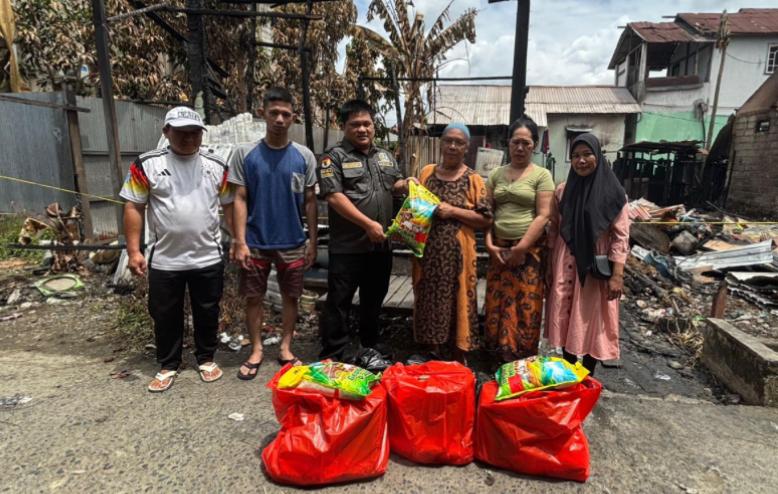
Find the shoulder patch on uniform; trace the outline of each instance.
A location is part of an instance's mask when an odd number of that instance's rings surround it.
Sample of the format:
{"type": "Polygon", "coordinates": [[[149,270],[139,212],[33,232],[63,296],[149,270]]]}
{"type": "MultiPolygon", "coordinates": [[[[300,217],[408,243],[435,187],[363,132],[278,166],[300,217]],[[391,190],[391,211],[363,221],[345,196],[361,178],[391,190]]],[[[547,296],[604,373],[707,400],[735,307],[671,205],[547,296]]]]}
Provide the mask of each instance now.
{"type": "Polygon", "coordinates": [[[393,167],[393,162],[389,154],[385,152],[380,152],[382,153],[378,153],[377,160],[379,164],[379,166],[384,167],[393,167]]]}
{"type": "Polygon", "coordinates": [[[328,155],[321,160],[321,168],[328,168],[332,166],[332,161],[328,155]]]}
{"type": "Polygon", "coordinates": [[[354,169],[361,168],[363,167],[363,163],[359,161],[354,161],[352,162],[347,162],[342,164],[342,169],[354,169]]]}
{"type": "Polygon", "coordinates": [[[334,168],[333,170],[330,166],[329,168],[322,168],[320,174],[321,178],[329,178],[334,176],[334,168]]]}

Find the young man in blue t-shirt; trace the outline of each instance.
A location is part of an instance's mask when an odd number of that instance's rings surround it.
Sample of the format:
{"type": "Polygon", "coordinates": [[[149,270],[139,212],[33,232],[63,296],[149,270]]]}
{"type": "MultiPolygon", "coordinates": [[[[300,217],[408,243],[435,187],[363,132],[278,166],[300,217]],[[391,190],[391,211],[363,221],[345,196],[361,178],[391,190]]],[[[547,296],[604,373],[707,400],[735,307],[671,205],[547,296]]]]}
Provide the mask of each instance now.
{"type": "Polygon", "coordinates": [[[229,182],[235,185],[234,226],[235,237],[231,252],[231,258],[241,266],[240,292],[246,298],[246,317],[252,345],[251,356],[239,367],[238,378],[245,380],[253,379],[263,359],[263,348],[260,334],[263,316],[263,302],[270,270],[275,265],[283,303],[282,320],[283,332],[278,359],[281,365],[298,360],[290,349],[297,315],[298,300],[302,293],[304,271],[315,262],[317,250],[317,208],[314,188],[316,181],[316,161],[312,152],[307,148],[289,140],[288,133],[295,116],[292,95],[284,88],[271,88],[265,94],[261,114],[265,117],[267,128],[266,137],[256,144],[238,147],[230,158],[229,182]],[[302,221],[303,211],[307,220],[308,232],[307,243],[302,221]]]}

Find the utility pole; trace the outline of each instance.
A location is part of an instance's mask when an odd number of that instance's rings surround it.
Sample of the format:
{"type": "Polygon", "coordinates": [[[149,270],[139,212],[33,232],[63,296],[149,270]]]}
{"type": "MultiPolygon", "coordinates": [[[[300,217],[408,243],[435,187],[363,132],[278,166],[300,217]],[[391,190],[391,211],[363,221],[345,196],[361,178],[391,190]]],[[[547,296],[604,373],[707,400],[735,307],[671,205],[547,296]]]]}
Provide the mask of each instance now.
{"type": "Polygon", "coordinates": [[[510,119],[511,123],[523,115],[525,110],[525,100],[527,92],[526,81],[526,73],[528,42],[529,23],[530,11],[530,0],[518,0],[515,40],[513,68],[513,75],[511,97],[510,119]]]}
{"type": "MultiPolygon", "coordinates": [[[[526,86],[526,73],[530,8],[530,0],[517,0],[517,10],[513,66],[510,117],[511,123],[523,115],[525,108],[525,99],[528,90],[526,86]]],[[[488,0],[488,3],[498,3],[506,0],[488,0]]]]}
{"type": "Polygon", "coordinates": [[[713,132],[718,105],[721,82],[723,73],[727,47],[730,39],[730,35],[727,14],[726,10],[724,10],[720,20],[716,44],[720,52],[720,63],[714,95],[714,99],[712,109],[705,146],[706,149],[710,149],[713,143],[713,132]]]}
{"type": "MultiPolygon", "coordinates": [[[[92,0],[93,14],[93,22],[95,30],[95,38],[101,91],[100,90],[106,128],[108,153],[114,197],[118,197],[123,183],[123,173],[119,151],[120,148],[115,105],[112,88],[112,75],[108,45],[108,36],[106,24],[106,14],[103,0],[92,0]]],[[[123,207],[116,205],[115,210],[117,221],[117,232],[121,241],[123,236],[123,207]]]]}
{"type": "MultiPolygon", "coordinates": [[[[205,122],[211,124],[211,99],[208,84],[207,47],[203,15],[187,12],[188,40],[186,44],[186,50],[189,67],[189,80],[191,88],[191,101],[193,105],[199,95],[201,95],[203,104],[205,122]]],[[[186,8],[191,9],[204,9],[204,0],[186,0],[186,8]]]]}

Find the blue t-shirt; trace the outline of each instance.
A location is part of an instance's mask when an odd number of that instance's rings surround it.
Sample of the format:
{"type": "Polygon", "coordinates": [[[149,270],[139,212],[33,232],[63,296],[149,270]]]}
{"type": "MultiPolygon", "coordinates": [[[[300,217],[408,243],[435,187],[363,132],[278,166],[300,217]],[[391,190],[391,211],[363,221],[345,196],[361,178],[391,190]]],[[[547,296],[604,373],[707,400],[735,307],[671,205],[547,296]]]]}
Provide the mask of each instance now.
{"type": "Polygon", "coordinates": [[[306,187],[314,187],[316,180],[315,169],[317,160],[308,148],[291,141],[286,147],[279,149],[271,148],[263,140],[255,145],[244,145],[236,148],[230,158],[228,181],[235,184],[245,186],[247,190],[247,208],[246,243],[251,248],[270,250],[290,249],[300,247],[306,240],[302,220],[305,191],[306,187]]]}

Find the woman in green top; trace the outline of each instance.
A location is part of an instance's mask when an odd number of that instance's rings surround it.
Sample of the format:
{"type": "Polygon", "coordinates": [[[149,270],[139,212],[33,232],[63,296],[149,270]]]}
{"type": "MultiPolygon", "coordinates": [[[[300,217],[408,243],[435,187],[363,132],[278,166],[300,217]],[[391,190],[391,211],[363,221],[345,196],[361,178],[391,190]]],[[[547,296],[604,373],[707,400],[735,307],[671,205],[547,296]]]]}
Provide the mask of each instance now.
{"type": "Polygon", "coordinates": [[[532,154],[538,142],[537,124],[528,117],[521,117],[509,127],[509,143],[510,163],[491,171],[487,183],[487,191],[494,213],[494,227],[486,233],[486,246],[491,258],[487,273],[486,312],[486,344],[505,362],[537,354],[541,326],[544,291],[544,255],[545,227],[549,220],[554,189],[554,182],[549,171],[532,163],[532,154]]]}

